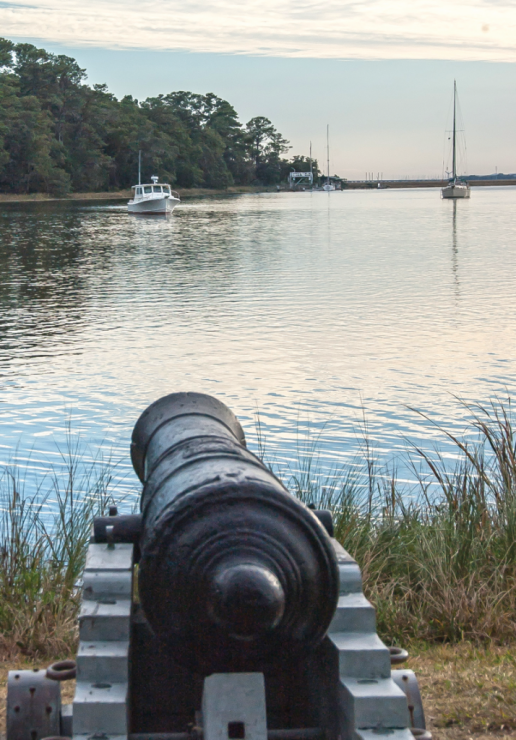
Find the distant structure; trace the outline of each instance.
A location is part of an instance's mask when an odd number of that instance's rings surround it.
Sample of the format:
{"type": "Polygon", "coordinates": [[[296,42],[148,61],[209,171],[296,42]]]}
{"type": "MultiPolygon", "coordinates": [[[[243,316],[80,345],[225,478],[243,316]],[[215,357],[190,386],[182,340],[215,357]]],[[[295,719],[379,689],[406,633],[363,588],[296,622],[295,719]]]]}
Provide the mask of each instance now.
{"type": "Polygon", "coordinates": [[[297,186],[304,186],[308,185],[309,187],[313,186],[313,172],[297,172],[291,171],[289,174],[289,184],[290,190],[297,186]]]}
{"type": "Polygon", "coordinates": [[[347,182],[346,178],[342,178],[336,175],[329,177],[329,181],[335,188],[335,190],[340,190],[345,188],[347,182]]]}
{"type": "Polygon", "coordinates": [[[496,167],[496,171],[494,174],[482,175],[468,175],[467,178],[469,180],[486,180],[490,181],[495,180],[512,180],[516,179],[516,173],[508,174],[498,173],[496,167]]]}

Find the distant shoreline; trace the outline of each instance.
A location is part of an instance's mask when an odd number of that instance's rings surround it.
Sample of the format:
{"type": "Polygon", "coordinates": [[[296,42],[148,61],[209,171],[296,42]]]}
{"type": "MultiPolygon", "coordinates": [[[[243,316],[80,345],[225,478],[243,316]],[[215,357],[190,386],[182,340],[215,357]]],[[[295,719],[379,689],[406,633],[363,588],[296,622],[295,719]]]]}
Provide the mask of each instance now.
{"type": "MultiPolygon", "coordinates": [[[[0,193],[0,203],[67,201],[119,200],[129,200],[133,194],[131,190],[121,190],[119,191],[72,193],[64,197],[57,197],[43,193],[15,194],[0,193]]],[[[277,188],[269,186],[257,187],[259,186],[236,186],[225,189],[191,188],[193,189],[176,189],[182,199],[192,198],[201,196],[269,192],[275,192],[277,188]]]]}
{"type": "MultiPolygon", "coordinates": [[[[120,191],[73,193],[61,198],[42,193],[20,194],[12,194],[0,193],[0,203],[70,201],[126,200],[132,197],[132,190],[122,190],[120,191]]],[[[440,188],[445,186],[449,182],[442,180],[420,180],[394,181],[382,180],[378,189],[378,181],[348,181],[343,189],[347,190],[364,189],[362,190],[395,189],[440,188]]],[[[189,189],[178,189],[181,199],[188,199],[198,197],[239,194],[254,193],[276,192],[277,188],[273,186],[237,186],[224,189],[193,188],[189,189]]],[[[516,185],[516,179],[506,180],[474,180],[468,181],[471,187],[502,186],[516,185]]],[[[281,192],[292,192],[283,187],[281,192]]]]}
{"type": "MultiPolygon", "coordinates": [[[[448,178],[447,180],[389,180],[357,181],[347,181],[345,189],[378,189],[378,184],[380,184],[380,189],[405,188],[441,188],[446,186],[449,182],[448,178]]],[[[516,185],[516,178],[510,179],[496,179],[492,180],[482,179],[473,179],[463,178],[471,187],[484,186],[501,186],[516,185]]]]}

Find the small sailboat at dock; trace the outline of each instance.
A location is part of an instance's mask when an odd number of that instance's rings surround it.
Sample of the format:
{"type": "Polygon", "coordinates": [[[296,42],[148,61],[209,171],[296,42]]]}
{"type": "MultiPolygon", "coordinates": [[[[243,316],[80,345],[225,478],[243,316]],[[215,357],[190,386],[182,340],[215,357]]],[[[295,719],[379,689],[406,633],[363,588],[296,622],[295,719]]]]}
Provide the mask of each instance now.
{"type": "Polygon", "coordinates": [[[468,183],[457,177],[457,153],[456,130],[456,100],[457,96],[456,83],[454,80],[453,120],[452,151],[452,177],[448,185],[443,188],[440,195],[444,199],[470,198],[470,187],[468,183]]]}
{"type": "Polygon", "coordinates": [[[325,192],[335,191],[335,185],[331,183],[330,178],[329,150],[329,124],[327,124],[327,178],[326,183],[322,186],[322,190],[327,191],[325,192]]]}

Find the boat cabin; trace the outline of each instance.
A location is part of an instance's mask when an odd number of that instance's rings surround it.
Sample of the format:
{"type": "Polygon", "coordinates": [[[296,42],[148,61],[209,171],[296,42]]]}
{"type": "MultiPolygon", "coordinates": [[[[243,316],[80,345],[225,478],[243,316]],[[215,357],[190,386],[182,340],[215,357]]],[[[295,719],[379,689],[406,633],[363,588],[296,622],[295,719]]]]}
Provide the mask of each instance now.
{"type": "Polygon", "coordinates": [[[170,186],[165,184],[166,185],[157,185],[155,184],[151,185],[146,184],[142,185],[133,186],[135,189],[135,197],[142,197],[143,195],[156,194],[161,194],[170,195],[170,186]]]}
{"type": "Polygon", "coordinates": [[[152,184],[140,184],[131,187],[135,192],[134,198],[135,200],[152,195],[153,197],[159,196],[163,197],[175,195],[174,191],[171,191],[170,184],[158,184],[158,178],[155,176],[151,176],[152,184]]]}

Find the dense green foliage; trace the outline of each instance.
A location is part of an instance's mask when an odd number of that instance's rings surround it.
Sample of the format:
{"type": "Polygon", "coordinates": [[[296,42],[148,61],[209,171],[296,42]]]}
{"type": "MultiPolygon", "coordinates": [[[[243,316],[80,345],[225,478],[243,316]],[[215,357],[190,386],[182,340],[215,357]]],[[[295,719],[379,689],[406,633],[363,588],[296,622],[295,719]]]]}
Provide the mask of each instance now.
{"type": "Polygon", "coordinates": [[[266,117],[255,117],[245,125],[241,124],[233,107],[226,101],[211,93],[203,95],[180,91],[154,97],[141,102],[128,95],[118,101],[103,85],[85,85],[86,73],[71,57],[53,54],[26,43],[15,44],[0,37],[0,192],[41,192],[63,195],[71,191],[82,192],[127,188],[134,184],[137,173],[138,151],[142,150],[142,177],[148,180],[152,173],[179,187],[225,188],[234,185],[274,185],[285,179],[291,169],[302,171],[307,169],[308,162],[297,156],[290,162],[281,157],[288,151],[288,143],[266,117]]]}

